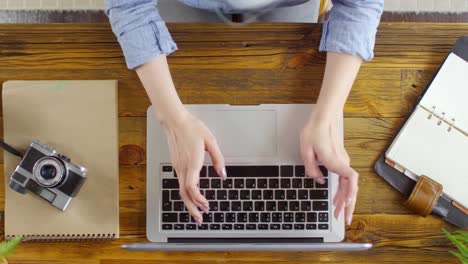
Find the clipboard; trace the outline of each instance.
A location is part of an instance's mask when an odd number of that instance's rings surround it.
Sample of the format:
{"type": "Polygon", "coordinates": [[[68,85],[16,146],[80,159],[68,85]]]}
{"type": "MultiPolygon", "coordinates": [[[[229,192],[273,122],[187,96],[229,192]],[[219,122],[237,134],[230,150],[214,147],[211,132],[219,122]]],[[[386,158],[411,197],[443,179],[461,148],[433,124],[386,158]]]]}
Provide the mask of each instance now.
{"type": "MultiPolygon", "coordinates": [[[[401,126],[375,164],[374,168],[378,175],[382,177],[386,181],[394,188],[400,192],[407,201],[411,199],[416,189],[420,187],[420,181],[413,180],[398,169],[387,159],[385,154],[401,130],[407,122],[426,93],[442,67],[442,64],[421,95],[417,98],[416,102],[411,110],[408,114],[401,126]]],[[[440,217],[444,220],[459,227],[464,228],[468,227],[468,210],[447,195],[443,193],[430,204],[429,212],[440,217]]],[[[468,36],[464,36],[459,38],[449,54],[453,53],[468,62],[468,36]]],[[[419,177],[421,178],[428,179],[425,177],[419,177]]],[[[448,55],[444,61],[447,59],[448,55]]]]}

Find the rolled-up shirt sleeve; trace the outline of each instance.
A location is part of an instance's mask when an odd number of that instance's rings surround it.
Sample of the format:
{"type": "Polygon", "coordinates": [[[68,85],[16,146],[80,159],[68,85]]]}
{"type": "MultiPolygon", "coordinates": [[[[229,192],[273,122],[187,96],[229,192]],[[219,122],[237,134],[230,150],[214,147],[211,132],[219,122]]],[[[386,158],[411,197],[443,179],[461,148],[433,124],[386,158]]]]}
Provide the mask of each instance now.
{"type": "Polygon", "coordinates": [[[178,49],[177,48],[164,22],[159,14],[157,6],[157,0],[106,0],[106,13],[109,18],[113,31],[119,42],[124,54],[128,69],[134,69],[139,66],[162,54],[169,54],[178,49]]]}
{"type": "Polygon", "coordinates": [[[373,52],[375,41],[375,36],[382,12],[384,3],[383,0],[333,0],[333,6],[330,12],[328,20],[324,24],[321,42],[319,50],[333,52],[350,54],[359,56],[365,61],[370,61],[373,57],[373,52]]]}

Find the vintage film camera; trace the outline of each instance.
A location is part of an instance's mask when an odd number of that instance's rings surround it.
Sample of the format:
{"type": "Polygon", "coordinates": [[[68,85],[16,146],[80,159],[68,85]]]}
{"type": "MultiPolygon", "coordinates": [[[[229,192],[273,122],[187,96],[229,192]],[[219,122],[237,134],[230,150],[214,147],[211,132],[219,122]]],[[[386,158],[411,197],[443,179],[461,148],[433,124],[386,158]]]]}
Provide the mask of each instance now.
{"type": "Polygon", "coordinates": [[[63,211],[68,207],[72,198],[76,196],[86,179],[87,169],[81,166],[72,163],[68,157],[58,153],[53,149],[48,146],[37,141],[33,141],[27,150],[26,153],[12,175],[9,184],[10,188],[20,193],[24,194],[29,191],[48,201],[53,206],[63,211]]]}

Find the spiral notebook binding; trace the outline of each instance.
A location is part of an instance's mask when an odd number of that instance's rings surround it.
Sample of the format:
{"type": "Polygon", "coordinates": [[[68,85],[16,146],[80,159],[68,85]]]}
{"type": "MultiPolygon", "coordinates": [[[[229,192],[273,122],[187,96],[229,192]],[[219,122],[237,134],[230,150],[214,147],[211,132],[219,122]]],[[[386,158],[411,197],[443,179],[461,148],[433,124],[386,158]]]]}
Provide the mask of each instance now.
{"type": "Polygon", "coordinates": [[[427,119],[431,119],[434,115],[437,119],[438,117],[437,125],[439,126],[443,124],[441,123],[447,123],[449,126],[447,130],[449,132],[454,129],[455,123],[455,118],[449,118],[447,117],[445,112],[441,112],[440,116],[437,115],[436,112],[437,107],[436,106],[432,106],[432,109],[427,117],[427,119]]]}
{"type": "MultiPolygon", "coordinates": [[[[91,241],[107,241],[116,239],[116,233],[110,234],[50,234],[46,235],[40,234],[23,234],[23,241],[38,242],[68,242],[91,241]]],[[[16,236],[12,235],[6,235],[6,239],[10,239],[16,236]]]]}

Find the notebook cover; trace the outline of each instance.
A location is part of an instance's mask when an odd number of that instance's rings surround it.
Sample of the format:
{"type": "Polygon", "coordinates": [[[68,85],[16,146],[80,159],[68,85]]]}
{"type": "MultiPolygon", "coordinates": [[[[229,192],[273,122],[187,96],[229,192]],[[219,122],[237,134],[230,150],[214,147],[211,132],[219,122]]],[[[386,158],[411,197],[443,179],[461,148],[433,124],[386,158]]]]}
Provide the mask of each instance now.
{"type": "MultiPolygon", "coordinates": [[[[391,166],[385,162],[385,154],[388,148],[399,133],[399,131],[404,125],[413,112],[424,95],[427,91],[438,72],[437,72],[427,86],[425,90],[417,99],[412,109],[408,114],[406,118],[388,145],[374,165],[374,168],[378,175],[382,177],[393,187],[399,191],[403,195],[405,199],[410,195],[416,183],[415,181],[391,166]]],[[[458,208],[450,198],[442,194],[432,211],[432,213],[453,224],[463,228],[468,227],[468,215],[458,208]]],[[[468,36],[460,37],[451,51],[468,62],[468,36]]]]}
{"type": "Polygon", "coordinates": [[[70,158],[72,162],[88,168],[87,179],[76,197],[72,199],[66,211],[61,211],[32,193],[20,194],[8,188],[9,177],[21,159],[4,151],[5,195],[5,237],[22,234],[32,239],[118,238],[119,234],[118,157],[117,81],[105,81],[8,81],[3,84],[4,141],[14,147],[24,152],[33,140],[38,140],[70,158]]]}

